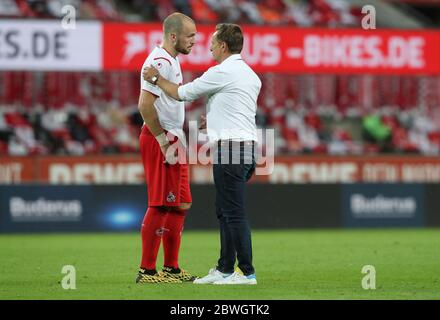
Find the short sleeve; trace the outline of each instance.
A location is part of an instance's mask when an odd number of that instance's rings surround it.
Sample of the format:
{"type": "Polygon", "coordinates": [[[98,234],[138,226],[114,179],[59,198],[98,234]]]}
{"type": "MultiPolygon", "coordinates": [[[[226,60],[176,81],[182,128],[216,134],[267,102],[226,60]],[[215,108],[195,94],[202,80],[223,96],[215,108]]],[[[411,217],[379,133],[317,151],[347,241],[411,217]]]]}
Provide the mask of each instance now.
{"type": "Polygon", "coordinates": [[[146,62],[143,67],[141,73],[141,88],[159,97],[162,91],[158,86],[152,84],[147,81],[144,80],[142,75],[143,69],[147,66],[152,66],[156,68],[161,76],[166,79],[168,80],[171,69],[171,62],[166,58],[158,57],[153,59],[152,63],[148,63],[146,62]]]}

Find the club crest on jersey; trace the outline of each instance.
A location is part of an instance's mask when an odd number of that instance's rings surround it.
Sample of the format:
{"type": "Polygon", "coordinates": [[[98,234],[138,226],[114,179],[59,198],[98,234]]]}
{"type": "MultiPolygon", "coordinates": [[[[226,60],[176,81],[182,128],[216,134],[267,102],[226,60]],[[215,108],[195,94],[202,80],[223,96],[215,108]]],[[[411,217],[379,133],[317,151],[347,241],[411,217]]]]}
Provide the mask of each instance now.
{"type": "Polygon", "coordinates": [[[172,194],[174,193],[170,191],[167,197],[167,202],[175,202],[176,199],[174,194],[172,194]]]}

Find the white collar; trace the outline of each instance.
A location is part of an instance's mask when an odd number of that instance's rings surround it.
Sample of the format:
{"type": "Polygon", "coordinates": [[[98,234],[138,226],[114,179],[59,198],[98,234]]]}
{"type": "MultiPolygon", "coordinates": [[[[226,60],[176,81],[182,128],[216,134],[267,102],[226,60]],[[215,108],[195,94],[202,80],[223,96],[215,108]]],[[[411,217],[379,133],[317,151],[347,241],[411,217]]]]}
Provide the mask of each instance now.
{"type": "Polygon", "coordinates": [[[167,55],[172,59],[177,60],[177,56],[175,57],[174,57],[164,48],[158,45],[156,46],[166,53],[166,55],[167,55]]]}
{"type": "Polygon", "coordinates": [[[242,58],[240,54],[233,54],[229,56],[229,57],[222,61],[222,63],[223,63],[229,60],[242,60],[242,58]]]}

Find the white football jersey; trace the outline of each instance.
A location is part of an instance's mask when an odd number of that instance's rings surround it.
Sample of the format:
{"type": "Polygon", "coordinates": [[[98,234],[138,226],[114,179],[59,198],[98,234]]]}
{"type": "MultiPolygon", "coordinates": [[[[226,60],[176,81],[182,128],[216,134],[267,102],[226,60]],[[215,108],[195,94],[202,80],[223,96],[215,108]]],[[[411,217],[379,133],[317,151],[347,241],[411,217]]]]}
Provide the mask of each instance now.
{"type": "Polygon", "coordinates": [[[161,76],[169,81],[179,85],[183,83],[183,78],[179,61],[177,57],[175,58],[170,55],[166,50],[161,47],[157,46],[148,56],[143,65],[141,72],[141,89],[150,92],[159,98],[155,100],[154,105],[157,111],[159,121],[163,129],[169,131],[180,138],[183,138],[179,132],[183,128],[185,108],[184,106],[184,102],[179,101],[167,95],[157,86],[151,84],[143,79],[142,75],[142,71],[145,67],[154,66],[159,72],[161,76]]]}

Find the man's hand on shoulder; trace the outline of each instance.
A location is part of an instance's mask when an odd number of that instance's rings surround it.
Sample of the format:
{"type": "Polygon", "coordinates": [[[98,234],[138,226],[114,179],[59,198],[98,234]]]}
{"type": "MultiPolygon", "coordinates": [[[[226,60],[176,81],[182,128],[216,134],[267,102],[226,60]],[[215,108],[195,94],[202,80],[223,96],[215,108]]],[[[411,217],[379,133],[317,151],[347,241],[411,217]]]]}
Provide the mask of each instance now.
{"type": "Polygon", "coordinates": [[[160,74],[155,67],[151,66],[150,67],[146,67],[144,68],[142,73],[143,79],[151,84],[156,85],[161,89],[163,90],[165,94],[177,100],[181,101],[178,92],[179,85],[169,81],[160,75],[160,74]]]}
{"type": "Polygon", "coordinates": [[[160,75],[157,69],[156,69],[152,66],[148,67],[145,67],[143,70],[143,79],[154,85],[156,85],[157,82],[160,76],[160,75]]]}

